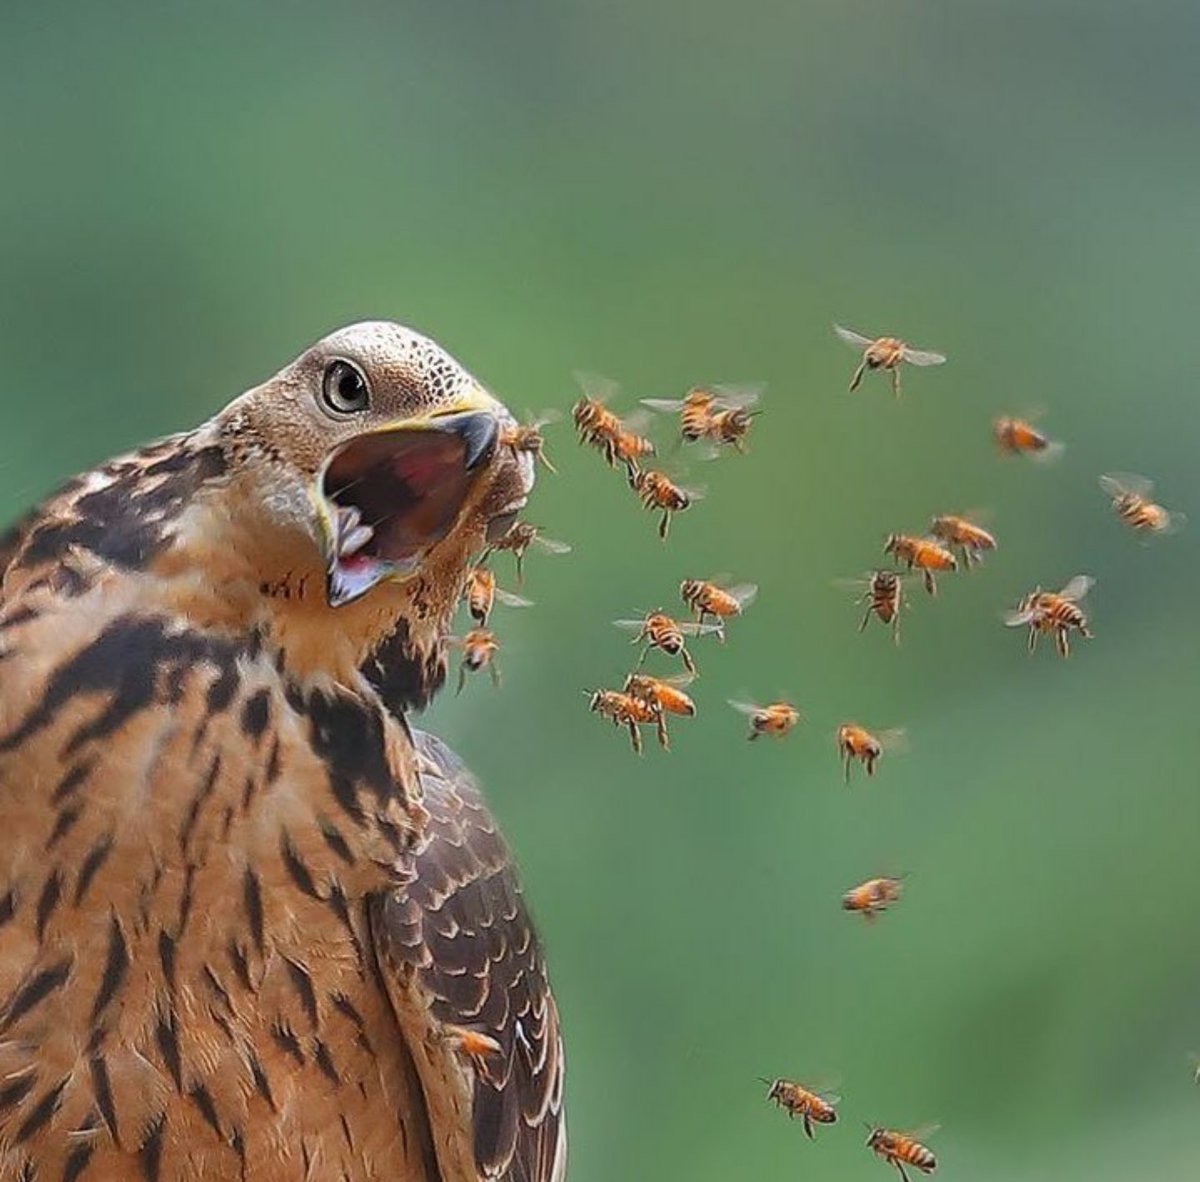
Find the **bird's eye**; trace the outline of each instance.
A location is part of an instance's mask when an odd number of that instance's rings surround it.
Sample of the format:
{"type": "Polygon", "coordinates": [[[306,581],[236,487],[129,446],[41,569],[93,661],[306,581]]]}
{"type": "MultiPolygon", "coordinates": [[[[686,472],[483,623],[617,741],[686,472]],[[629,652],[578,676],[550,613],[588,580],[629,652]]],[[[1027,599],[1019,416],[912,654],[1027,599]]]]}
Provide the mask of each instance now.
{"type": "Polygon", "coordinates": [[[327,409],[337,415],[349,415],[363,412],[368,409],[370,400],[367,380],[361,371],[353,364],[344,360],[335,360],[325,370],[322,389],[322,400],[327,409]]]}

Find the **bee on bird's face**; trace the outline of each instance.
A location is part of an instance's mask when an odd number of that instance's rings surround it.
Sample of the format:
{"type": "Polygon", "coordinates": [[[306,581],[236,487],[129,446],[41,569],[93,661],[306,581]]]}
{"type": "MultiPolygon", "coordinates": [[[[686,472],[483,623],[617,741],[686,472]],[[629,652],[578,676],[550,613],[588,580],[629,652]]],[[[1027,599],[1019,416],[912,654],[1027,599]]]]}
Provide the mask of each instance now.
{"type": "Polygon", "coordinates": [[[1016,610],[1005,617],[1006,625],[1012,627],[1028,626],[1028,646],[1031,654],[1035,651],[1039,634],[1053,635],[1059,654],[1065,658],[1069,656],[1069,632],[1074,630],[1087,639],[1092,637],[1087,618],[1079,605],[1096,581],[1087,575],[1078,575],[1058,592],[1048,592],[1037,588],[1022,598],[1016,610]]]}
{"type": "Polygon", "coordinates": [[[629,692],[609,690],[587,691],[590,711],[611,720],[615,726],[623,726],[627,729],[634,752],[641,756],[643,749],[639,725],[654,725],[659,743],[664,750],[669,750],[669,742],[663,709],[629,692]]]}
{"type": "Polygon", "coordinates": [[[660,538],[665,540],[668,535],[672,515],[685,510],[703,495],[700,491],[686,489],[676,484],[663,472],[651,470],[631,471],[629,477],[630,486],[635,492],[645,508],[663,512],[658,531],[660,538]]]}
{"type": "Polygon", "coordinates": [[[910,571],[915,567],[921,571],[926,591],[931,595],[936,595],[935,571],[957,570],[957,560],[951,552],[934,539],[917,537],[893,532],[885,541],[884,552],[894,557],[897,563],[904,562],[910,571]]]}
{"type": "Polygon", "coordinates": [[[943,364],[947,358],[940,353],[914,349],[898,338],[888,337],[870,338],[862,334],[835,324],[835,331],[842,340],[854,347],[862,350],[862,359],[852,378],[849,388],[850,393],[856,390],[867,370],[883,369],[889,372],[893,394],[898,398],[900,394],[899,366],[903,363],[924,367],[943,364]]]}
{"type": "Polygon", "coordinates": [[[533,545],[549,554],[563,554],[571,552],[571,548],[568,544],[543,536],[540,528],[523,521],[515,521],[509,529],[498,538],[491,542],[484,556],[485,561],[493,551],[506,551],[514,554],[518,584],[523,582],[523,560],[526,552],[533,545]]]}
{"type": "Polygon", "coordinates": [[[498,689],[502,681],[494,658],[499,649],[499,643],[493,632],[484,628],[474,628],[461,638],[451,638],[452,642],[460,645],[463,651],[456,694],[461,694],[466,682],[467,672],[476,673],[487,667],[494,684],[498,689]]]}
{"type": "Polygon", "coordinates": [[[444,1024],[441,1029],[442,1038],[452,1050],[466,1058],[477,1075],[489,1081],[495,1078],[494,1063],[503,1053],[502,1045],[493,1037],[476,1029],[452,1024],[444,1024]]]}
{"type": "Polygon", "coordinates": [[[788,734],[800,720],[800,711],[788,702],[780,701],[764,706],[729,699],[729,705],[748,718],[750,727],[747,738],[752,741],[762,736],[781,738],[788,734]]]}
{"type": "Polygon", "coordinates": [[[1139,533],[1146,534],[1160,534],[1177,532],[1187,521],[1182,514],[1171,512],[1151,499],[1154,489],[1153,482],[1143,477],[1132,474],[1105,474],[1099,478],[1100,486],[1111,498],[1114,511],[1123,522],[1139,533]]]}
{"type": "Polygon", "coordinates": [[[714,582],[690,579],[682,582],[680,586],[680,594],[684,604],[692,610],[701,624],[707,623],[710,616],[720,628],[718,639],[724,641],[724,620],[739,615],[756,598],[758,587],[753,584],[741,584],[727,589],[714,582]]]}
{"type": "Polygon", "coordinates": [[[992,534],[973,522],[967,516],[943,515],[933,517],[930,526],[930,533],[949,547],[957,548],[963,560],[964,567],[969,568],[973,562],[981,562],[983,553],[996,549],[996,540],[992,534]]]}
{"type": "Polygon", "coordinates": [[[876,1155],[896,1167],[905,1182],[912,1182],[904,1167],[909,1165],[926,1174],[932,1173],[936,1167],[936,1157],[918,1138],[928,1137],[937,1127],[929,1126],[912,1135],[879,1127],[870,1127],[866,1144],[876,1155]]]}
{"type": "Polygon", "coordinates": [[[558,413],[551,411],[546,411],[533,422],[523,424],[511,423],[505,425],[500,432],[500,445],[509,448],[518,453],[527,453],[552,473],[557,472],[545,453],[545,443],[540,429],[558,420],[558,413]]]}
{"type": "Polygon", "coordinates": [[[719,626],[679,622],[660,611],[647,613],[642,619],[625,619],[614,621],[616,627],[637,633],[631,643],[644,645],[637,667],[640,669],[651,649],[656,648],[671,656],[680,656],[689,673],[695,675],[697,671],[693,660],[686,647],[684,636],[695,636],[720,632],[719,626]]]}
{"type": "Polygon", "coordinates": [[[1003,454],[1014,455],[1026,455],[1044,461],[1059,459],[1065,450],[1065,445],[1049,438],[1026,419],[1015,417],[1005,416],[996,419],[993,424],[993,435],[996,445],[1003,454]]]}
{"type": "Polygon", "coordinates": [[[756,413],[753,409],[761,397],[762,388],[757,386],[734,387],[716,386],[711,388],[695,387],[681,400],[663,399],[643,399],[643,405],[660,412],[680,413],[680,437],[687,442],[705,441],[718,445],[729,445],[739,452],[745,452],[744,441],[756,413]]]}
{"type": "Polygon", "coordinates": [[[883,911],[891,904],[899,900],[902,892],[902,879],[895,877],[878,877],[866,881],[854,887],[843,896],[842,905],[844,910],[862,914],[866,920],[873,921],[877,913],[883,911]]]}
{"type": "Polygon", "coordinates": [[[837,1121],[836,1103],[841,1098],[829,1093],[808,1088],[797,1082],[781,1078],[770,1081],[760,1076],[760,1082],[768,1084],[769,1088],[767,1098],[789,1114],[792,1119],[800,1118],[803,1122],[804,1131],[810,1140],[814,1138],[813,1124],[831,1124],[837,1121]]]}
{"type": "Polygon", "coordinates": [[[532,606],[532,602],[497,587],[494,573],[486,566],[475,566],[469,570],[463,592],[463,598],[467,604],[469,614],[480,628],[485,627],[494,604],[497,600],[506,606],[515,607],[525,607],[532,606]]]}
{"type": "Polygon", "coordinates": [[[849,722],[838,726],[836,734],[836,744],[843,763],[845,782],[849,783],[852,762],[857,761],[863,764],[868,776],[874,775],[876,764],[886,750],[898,753],[904,749],[906,738],[904,729],[893,729],[874,734],[856,723],[849,722]]]}
{"type": "Polygon", "coordinates": [[[857,603],[866,605],[866,610],[859,626],[859,632],[864,631],[873,615],[892,629],[894,644],[900,645],[900,614],[903,603],[903,578],[894,571],[880,568],[872,572],[864,579],[838,579],[835,584],[844,589],[859,592],[857,603]]]}

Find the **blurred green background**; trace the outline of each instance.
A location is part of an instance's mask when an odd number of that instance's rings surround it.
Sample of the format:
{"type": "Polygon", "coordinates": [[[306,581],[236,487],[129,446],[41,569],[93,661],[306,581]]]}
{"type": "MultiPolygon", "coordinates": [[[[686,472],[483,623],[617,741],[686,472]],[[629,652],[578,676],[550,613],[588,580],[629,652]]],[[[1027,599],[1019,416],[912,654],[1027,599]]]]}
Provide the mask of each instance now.
{"type": "Polygon", "coordinates": [[[569,406],[576,367],[613,375],[627,391],[619,408],[711,379],[770,383],[749,456],[690,466],[709,497],[678,520],[665,547],[616,475],[575,445],[567,422],[548,432],[559,476],[542,479],[530,518],[576,547],[570,558],[528,557],[529,612],[499,610],[504,690],[479,680],[427,718],[479,771],[518,853],[548,947],[568,1039],[573,1179],[884,1178],[863,1146],[862,1119],[906,1127],[937,1118],[941,1175],[958,1180],[1194,1179],[1200,1171],[1200,1101],[1187,1056],[1200,1048],[1200,787],[1196,767],[1200,497],[1194,333],[1200,246],[1196,4],[1107,0],[512,3],[101,5],[6,3],[0,23],[0,343],[7,415],[0,447],[0,503],[9,518],[62,477],[141,441],[197,422],[339,323],[391,316],[431,333],[519,411],[569,406]],[[760,600],[720,647],[697,641],[699,719],[673,727],[676,751],[633,758],[622,735],[587,714],[580,688],[617,682],[633,652],[609,620],[674,601],[679,578],[725,571],[762,585],[760,600]],[[921,528],[931,512],[986,507],[1002,547],[982,571],[946,579],[936,603],[915,590],[900,651],[831,584],[876,564],[886,531],[921,528]],[[1034,582],[1057,586],[1079,570],[1094,574],[1093,639],[1064,663],[999,626],[998,613],[1034,582]],[[1113,519],[1095,476],[1114,467],[1156,476],[1164,502],[1193,516],[1191,531],[1144,547],[1113,519]],[[899,405],[878,376],[847,397],[855,356],[831,334],[832,319],[949,353],[945,368],[907,371],[899,405]],[[766,1103],[756,1075],[841,1078],[843,1122],[812,1143],[766,1103]],[[912,752],[843,788],[831,733],[842,719],[909,728],[912,752]],[[1038,406],[1069,450],[1056,468],[1000,460],[989,442],[992,413],[1038,406]],[[788,742],[749,744],[725,697],[794,696],[808,717],[788,742]],[[907,897],[872,928],[839,911],[839,894],[864,876],[908,871],[907,897]]]}

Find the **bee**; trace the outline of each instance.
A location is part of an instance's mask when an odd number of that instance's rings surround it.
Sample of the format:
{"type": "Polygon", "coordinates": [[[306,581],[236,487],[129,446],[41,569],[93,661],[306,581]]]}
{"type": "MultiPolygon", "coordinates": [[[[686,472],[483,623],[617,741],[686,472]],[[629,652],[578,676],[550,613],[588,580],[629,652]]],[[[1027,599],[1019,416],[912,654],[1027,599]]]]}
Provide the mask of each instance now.
{"type": "Polygon", "coordinates": [[[877,913],[883,911],[891,904],[899,900],[902,892],[902,878],[887,876],[867,880],[845,893],[842,899],[842,908],[847,911],[861,913],[867,921],[873,921],[877,913]]]}
{"type": "Polygon", "coordinates": [[[618,387],[610,380],[593,374],[577,373],[576,378],[584,395],[572,406],[572,417],[581,443],[589,445],[607,453],[612,440],[621,429],[621,419],[605,404],[617,391],[618,387]]]}
{"type": "Polygon", "coordinates": [[[936,1167],[936,1159],[933,1153],[919,1141],[917,1137],[928,1137],[937,1127],[931,1126],[912,1134],[899,1132],[876,1126],[870,1128],[866,1144],[875,1154],[896,1167],[905,1182],[911,1182],[904,1166],[909,1165],[925,1174],[931,1174],[936,1167]]]}
{"type": "Polygon", "coordinates": [[[836,1095],[808,1088],[794,1081],[779,1078],[772,1081],[760,1076],[759,1081],[769,1086],[767,1100],[775,1102],[778,1107],[787,1111],[791,1119],[802,1118],[805,1134],[810,1140],[814,1139],[813,1124],[833,1124],[838,1120],[835,1106],[841,1098],[836,1095]]]}
{"type": "Polygon", "coordinates": [[[696,714],[696,706],[691,697],[683,691],[683,687],[689,685],[694,678],[691,673],[662,679],[639,673],[631,673],[627,677],[621,691],[663,712],[693,718],[696,714]]]}
{"type": "Polygon", "coordinates": [[[903,578],[893,570],[879,569],[869,573],[865,579],[836,580],[836,586],[860,592],[856,602],[867,606],[859,627],[860,632],[865,630],[872,616],[876,616],[884,625],[891,627],[895,644],[900,645],[900,616],[903,603],[903,578]]]}
{"type": "Polygon", "coordinates": [[[799,710],[788,702],[780,701],[764,706],[729,699],[729,705],[742,714],[749,718],[750,729],[747,738],[752,741],[764,735],[782,738],[794,728],[801,716],[799,710]]]}
{"type": "Polygon", "coordinates": [[[494,573],[485,566],[475,566],[469,570],[463,592],[463,598],[467,604],[469,614],[480,628],[485,627],[495,601],[511,607],[532,607],[532,602],[519,596],[514,595],[497,587],[494,573]]]}
{"type": "Polygon", "coordinates": [[[835,331],[842,340],[854,347],[862,350],[862,360],[854,374],[849,387],[850,393],[857,389],[866,370],[884,369],[889,372],[893,394],[898,398],[900,394],[900,380],[899,367],[903,362],[922,367],[944,364],[947,359],[944,355],[935,352],[913,349],[901,340],[891,337],[869,338],[859,333],[835,324],[835,331]]]}
{"type": "Polygon", "coordinates": [[[606,441],[605,454],[610,468],[618,461],[625,465],[628,473],[632,476],[640,470],[639,460],[656,454],[656,448],[653,442],[642,433],[646,428],[648,420],[644,414],[636,414],[620,422],[618,428],[606,441]]]}
{"type": "Polygon", "coordinates": [[[687,442],[706,441],[721,446],[731,446],[740,453],[745,453],[744,441],[756,412],[752,409],[760,399],[763,388],[754,386],[742,387],[715,386],[711,388],[695,387],[681,400],[659,399],[644,399],[642,404],[655,410],[671,413],[680,412],[680,437],[687,442]]]}
{"type": "Polygon", "coordinates": [[[1105,474],[1099,478],[1100,487],[1111,497],[1113,509],[1121,520],[1139,533],[1158,534],[1175,532],[1187,522],[1182,514],[1171,512],[1151,500],[1154,487],[1150,480],[1133,474],[1105,474]]]}
{"type": "Polygon", "coordinates": [[[452,1024],[444,1024],[441,1029],[443,1039],[450,1049],[468,1059],[477,1075],[486,1080],[493,1080],[492,1061],[502,1054],[502,1046],[495,1038],[471,1028],[452,1024]]]}
{"type": "Polygon", "coordinates": [[[476,673],[487,667],[494,685],[499,688],[502,680],[494,658],[499,649],[499,643],[493,632],[484,628],[471,629],[463,638],[451,638],[452,642],[458,644],[463,649],[463,657],[460,666],[456,694],[460,694],[465,686],[468,672],[476,673]]]}
{"type": "Polygon", "coordinates": [[[973,562],[981,562],[983,552],[996,550],[996,540],[992,534],[970,521],[966,516],[943,515],[933,517],[930,526],[931,534],[942,541],[947,547],[957,548],[962,557],[964,566],[969,569],[973,562]]]}
{"type": "Polygon", "coordinates": [[[671,656],[680,655],[688,672],[694,676],[697,672],[695,664],[685,645],[685,636],[696,636],[718,632],[719,628],[715,625],[678,622],[660,610],[646,614],[642,619],[622,619],[614,622],[616,627],[635,631],[636,635],[631,643],[645,645],[636,667],[641,667],[651,649],[656,648],[671,656]]]}
{"type": "Polygon", "coordinates": [[[904,562],[910,571],[915,567],[921,571],[926,591],[932,596],[937,593],[934,571],[957,570],[958,564],[955,556],[935,539],[914,537],[909,535],[893,533],[885,541],[884,552],[893,556],[897,562],[904,562]]]}
{"type": "Polygon", "coordinates": [[[571,545],[542,536],[540,528],[523,521],[516,521],[501,537],[491,543],[484,555],[483,562],[495,551],[507,551],[514,554],[518,584],[523,582],[523,561],[526,551],[533,545],[551,554],[565,554],[571,551],[571,545]]]}
{"type": "Polygon", "coordinates": [[[590,697],[590,711],[612,720],[615,726],[625,726],[628,730],[634,752],[640,756],[643,751],[642,739],[638,727],[642,725],[654,725],[660,746],[669,751],[669,743],[663,710],[629,693],[610,690],[584,691],[590,697]]]}
{"type": "Polygon", "coordinates": [[[993,436],[997,446],[1003,454],[1029,455],[1040,460],[1049,461],[1059,458],[1065,450],[1065,444],[1050,439],[1026,419],[1004,416],[996,419],[993,424],[993,436]]]}
{"type": "Polygon", "coordinates": [[[688,509],[702,495],[699,491],[686,489],[676,484],[666,475],[660,471],[630,469],[629,483],[646,509],[662,511],[658,532],[661,539],[667,539],[672,514],[688,509]]]}
{"type": "Polygon", "coordinates": [[[845,781],[849,784],[852,761],[857,760],[862,763],[868,776],[873,776],[877,762],[885,751],[900,752],[905,744],[905,732],[901,729],[894,729],[874,734],[853,722],[840,725],[836,732],[836,744],[843,763],[845,781]]]}
{"type": "Polygon", "coordinates": [[[729,588],[725,588],[714,582],[690,579],[682,582],[680,586],[680,594],[684,604],[694,612],[699,623],[706,623],[711,616],[720,628],[718,639],[724,642],[724,620],[738,615],[756,598],[758,587],[753,584],[742,584],[729,588]]]}
{"type": "Polygon", "coordinates": [[[523,452],[529,454],[549,471],[556,474],[556,470],[545,453],[541,429],[558,420],[558,412],[548,411],[532,422],[523,424],[509,424],[502,427],[499,437],[499,445],[509,447],[515,452],[523,452]]]}
{"type": "Polygon", "coordinates": [[[1078,575],[1058,592],[1045,592],[1039,586],[1021,600],[1016,610],[1005,617],[1005,624],[1010,627],[1029,626],[1028,644],[1030,653],[1035,651],[1039,633],[1053,634],[1059,654],[1064,658],[1069,657],[1069,633],[1073,628],[1086,638],[1092,637],[1087,618],[1079,605],[1094,584],[1094,579],[1086,575],[1078,575]]]}

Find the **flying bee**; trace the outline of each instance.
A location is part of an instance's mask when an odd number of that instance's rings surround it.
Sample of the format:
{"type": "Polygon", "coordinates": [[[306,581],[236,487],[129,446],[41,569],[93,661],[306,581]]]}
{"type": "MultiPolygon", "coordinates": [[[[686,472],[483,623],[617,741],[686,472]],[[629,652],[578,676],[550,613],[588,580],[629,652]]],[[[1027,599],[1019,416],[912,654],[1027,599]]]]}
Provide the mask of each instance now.
{"type": "Polygon", "coordinates": [[[847,911],[861,913],[868,922],[873,921],[876,915],[901,898],[902,889],[902,879],[898,877],[888,877],[884,876],[864,881],[844,894],[842,900],[842,908],[847,911]]]}
{"type": "Polygon", "coordinates": [[[620,422],[617,431],[608,438],[605,450],[606,459],[611,468],[617,462],[623,463],[631,476],[640,470],[640,459],[657,454],[655,444],[643,434],[648,424],[648,416],[643,412],[632,415],[627,419],[620,422]]]}
{"type": "Polygon", "coordinates": [[[762,386],[733,387],[693,387],[682,400],[660,399],[644,399],[642,404],[656,411],[680,414],[680,436],[686,442],[706,441],[721,446],[731,446],[741,454],[745,451],[744,441],[756,412],[752,409],[761,398],[762,386]]]}
{"type": "Polygon", "coordinates": [[[763,735],[781,738],[788,734],[800,720],[800,711],[788,702],[780,701],[764,706],[729,699],[729,705],[749,719],[750,729],[747,738],[752,741],[763,735]]]}
{"type": "Polygon", "coordinates": [[[969,569],[973,562],[981,562],[983,552],[996,550],[996,540],[993,535],[964,516],[942,515],[933,517],[930,526],[930,533],[948,547],[957,548],[962,558],[964,567],[969,569]]]}
{"type": "Polygon", "coordinates": [[[753,584],[741,584],[727,589],[714,582],[690,579],[682,582],[680,586],[680,595],[685,605],[694,612],[699,623],[706,623],[711,616],[720,628],[718,639],[724,643],[724,621],[741,613],[756,598],[758,587],[753,584]]]}
{"type": "Polygon", "coordinates": [[[630,470],[629,483],[646,509],[663,512],[657,533],[663,540],[667,538],[672,515],[685,510],[702,496],[701,492],[684,488],[676,484],[664,473],[654,470],[630,470]]]}
{"type": "Polygon", "coordinates": [[[918,1138],[927,1137],[936,1130],[936,1126],[929,1126],[912,1134],[899,1132],[876,1126],[870,1128],[866,1144],[875,1154],[896,1167],[905,1182],[912,1182],[904,1167],[909,1165],[925,1174],[931,1174],[936,1168],[936,1157],[918,1138]]]}
{"type": "Polygon", "coordinates": [[[608,400],[616,395],[618,388],[615,382],[594,374],[579,372],[575,376],[583,395],[572,407],[572,418],[581,443],[606,451],[611,441],[621,429],[621,419],[607,406],[608,400]]]}
{"type": "Polygon", "coordinates": [[[993,437],[1001,453],[1013,455],[1028,455],[1043,461],[1051,461],[1061,457],[1066,448],[1064,444],[1050,439],[1027,419],[1002,415],[993,422],[993,437]]]}
{"type": "Polygon", "coordinates": [[[934,571],[957,570],[958,564],[954,554],[932,538],[920,538],[894,532],[885,539],[884,552],[894,557],[897,563],[904,562],[910,571],[915,567],[920,570],[927,593],[934,597],[937,591],[934,571]]]}
{"type": "Polygon", "coordinates": [[[1078,575],[1058,592],[1047,592],[1038,587],[1022,598],[1015,612],[1007,614],[1004,621],[1008,627],[1029,626],[1028,646],[1031,654],[1035,651],[1039,633],[1053,634],[1059,654],[1064,658],[1069,656],[1069,633],[1073,628],[1086,638],[1092,637],[1085,614],[1078,605],[1085,598],[1095,581],[1088,575],[1078,575]]]}
{"type": "Polygon", "coordinates": [[[557,471],[545,453],[541,429],[558,420],[558,412],[547,411],[531,423],[505,425],[500,431],[499,440],[500,445],[509,447],[515,452],[523,452],[530,455],[552,473],[557,471]]]}
{"type": "Polygon", "coordinates": [[[469,1060],[477,1075],[489,1081],[493,1079],[492,1063],[502,1052],[502,1046],[496,1039],[480,1031],[467,1027],[450,1024],[444,1024],[441,1029],[442,1038],[451,1049],[469,1060]]]}
{"type": "Polygon", "coordinates": [[[895,644],[900,645],[900,616],[903,605],[903,577],[894,571],[881,568],[869,573],[865,579],[839,579],[834,583],[841,588],[859,592],[857,603],[867,606],[858,630],[864,631],[873,615],[892,630],[895,644]]]}
{"type": "Polygon", "coordinates": [[[837,1122],[836,1104],[841,1100],[837,1095],[808,1088],[797,1082],[782,1078],[772,1081],[760,1076],[759,1081],[769,1086],[767,1099],[786,1111],[791,1119],[802,1118],[805,1133],[810,1140],[814,1139],[813,1124],[832,1124],[837,1122]]]}
{"type": "Polygon", "coordinates": [[[899,368],[902,362],[922,367],[942,365],[948,359],[940,353],[914,349],[901,340],[891,337],[869,338],[859,333],[835,324],[835,331],[840,338],[851,346],[862,350],[862,360],[854,374],[849,387],[850,392],[856,390],[866,370],[884,369],[889,372],[893,394],[898,398],[900,394],[900,379],[899,368]]]}
{"type": "Polygon", "coordinates": [[[905,748],[906,736],[902,729],[894,729],[874,734],[853,722],[840,725],[836,732],[836,743],[843,765],[845,781],[849,783],[852,762],[856,760],[862,763],[868,776],[873,776],[877,762],[884,752],[890,751],[898,753],[905,748]]]}
{"type": "Polygon", "coordinates": [[[1154,488],[1153,481],[1130,473],[1105,474],[1099,478],[1100,487],[1111,497],[1113,508],[1119,518],[1137,532],[1145,534],[1160,534],[1176,532],[1187,522],[1182,514],[1171,512],[1151,499],[1154,488]]]}
{"type": "Polygon", "coordinates": [[[497,587],[494,573],[486,566],[475,566],[469,570],[463,592],[463,598],[467,604],[469,614],[480,628],[486,626],[488,618],[496,601],[511,607],[532,607],[532,602],[497,587]]]}
{"type": "Polygon", "coordinates": [[[514,554],[518,584],[523,582],[523,561],[526,551],[534,545],[550,554],[563,554],[571,552],[571,548],[568,544],[543,536],[540,528],[523,521],[516,521],[501,537],[491,543],[484,555],[483,562],[495,551],[507,551],[514,554]]]}
{"type": "Polygon", "coordinates": [[[636,672],[627,676],[622,691],[663,712],[693,718],[696,714],[695,702],[682,689],[694,680],[694,674],[686,674],[665,678],[657,678],[636,672]]]}
{"type": "Polygon", "coordinates": [[[660,611],[648,613],[641,619],[626,619],[614,621],[616,627],[635,631],[636,635],[631,643],[645,645],[636,667],[641,667],[651,649],[656,648],[671,656],[680,656],[689,673],[695,675],[697,670],[685,644],[685,636],[696,636],[719,632],[719,627],[714,625],[679,622],[660,611]]]}
{"type": "Polygon", "coordinates": [[[642,739],[638,727],[642,725],[655,725],[659,743],[664,750],[669,750],[669,742],[663,710],[629,693],[611,690],[584,691],[589,697],[591,711],[611,720],[615,726],[627,728],[634,752],[640,756],[643,751],[642,739]]]}
{"type": "Polygon", "coordinates": [[[493,632],[484,628],[475,628],[466,633],[463,638],[451,637],[450,641],[460,646],[463,651],[456,694],[460,694],[465,686],[468,672],[476,673],[487,667],[494,685],[499,688],[502,680],[494,658],[499,649],[499,643],[493,632]]]}

